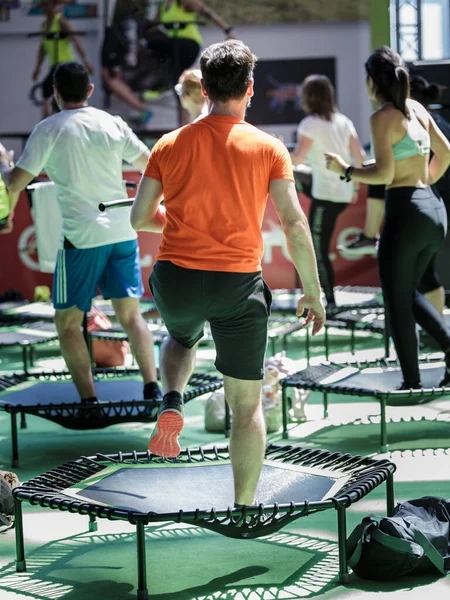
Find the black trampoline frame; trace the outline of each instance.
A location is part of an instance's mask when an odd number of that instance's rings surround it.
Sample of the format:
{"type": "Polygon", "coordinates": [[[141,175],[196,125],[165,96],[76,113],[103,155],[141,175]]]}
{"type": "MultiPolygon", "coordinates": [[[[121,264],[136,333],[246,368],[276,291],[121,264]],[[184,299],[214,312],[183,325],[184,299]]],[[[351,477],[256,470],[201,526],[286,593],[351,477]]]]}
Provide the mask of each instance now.
{"type": "MultiPolygon", "coordinates": [[[[326,320],[324,328],[324,340],[325,358],[328,362],[330,353],[329,332],[330,328],[344,329],[350,331],[350,354],[355,355],[355,344],[356,340],[355,333],[358,331],[372,332],[378,334],[382,337],[384,345],[385,358],[389,358],[390,354],[390,336],[388,327],[381,328],[370,323],[366,323],[353,319],[346,318],[343,314],[350,311],[355,312],[360,317],[371,315],[377,315],[375,316],[385,315],[384,307],[373,308],[359,307],[355,306],[349,309],[333,313],[330,319],[326,320]]],[[[308,328],[306,336],[306,344],[307,364],[310,365],[311,347],[311,336],[308,328]]]]}
{"type": "MultiPolygon", "coordinates": [[[[21,415],[20,429],[27,428],[25,414],[34,415],[51,420],[63,426],[55,417],[55,413],[62,418],[79,417],[81,408],[84,418],[89,419],[89,414],[101,410],[103,416],[116,418],[112,424],[123,422],[151,422],[156,420],[144,415],[149,408],[157,408],[158,404],[151,400],[138,399],[103,402],[99,404],[85,405],[80,402],[27,405],[11,403],[7,404],[6,396],[1,398],[0,410],[10,414],[11,422],[11,443],[12,467],[20,467],[17,416],[21,415]],[[138,414],[132,416],[132,413],[138,409],[138,414]],[[125,415],[119,415],[125,408],[125,415]],[[48,419],[51,413],[53,418],[48,419]]],[[[72,380],[68,371],[53,371],[39,373],[6,375],[0,376],[0,391],[5,391],[23,383],[32,381],[39,382],[72,380]]],[[[193,373],[187,385],[193,385],[192,389],[187,389],[184,394],[185,403],[203,394],[215,391],[223,386],[223,381],[219,376],[203,373],[193,373]]],[[[99,380],[136,375],[137,371],[124,368],[122,369],[95,369],[94,374],[94,379],[99,380]]]]}
{"type": "MultiPolygon", "coordinates": [[[[443,387],[412,389],[404,391],[394,390],[388,392],[361,388],[345,387],[345,378],[341,385],[337,382],[333,384],[323,384],[309,381],[301,376],[313,366],[285,378],[279,382],[282,388],[282,414],[283,428],[282,433],[283,439],[289,439],[288,422],[289,410],[288,387],[299,388],[322,392],[323,400],[324,418],[328,417],[329,394],[369,397],[375,398],[380,404],[380,446],[378,450],[382,453],[387,452],[389,448],[387,431],[386,408],[392,398],[404,398],[425,397],[427,401],[450,394],[450,387],[443,387]]],[[[336,373],[340,369],[348,367],[354,367],[361,369],[376,367],[393,367],[400,368],[399,360],[386,358],[373,361],[365,361],[331,362],[321,364],[336,368],[336,373]]],[[[419,359],[419,365],[442,362],[443,359],[428,355],[419,359]]],[[[405,403],[405,408],[409,407],[405,403]]]]}
{"type": "MultiPolygon", "coordinates": [[[[288,347],[288,337],[292,334],[304,328],[303,323],[298,319],[294,317],[269,316],[268,338],[272,355],[276,354],[276,347],[278,339],[282,339],[282,349],[287,351],[288,347]]],[[[94,331],[89,334],[92,339],[98,339],[114,341],[125,341],[129,339],[126,333],[117,329],[114,328],[105,330],[94,331]]],[[[161,345],[164,340],[169,334],[155,329],[152,333],[155,345],[161,345]]],[[[208,343],[213,342],[212,336],[208,335],[199,342],[208,343]]],[[[147,319],[147,322],[152,322],[157,323],[157,320],[153,320],[147,319]]],[[[162,321],[159,322],[163,325],[162,321]]]]}
{"type": "Polygon", "coordinates": [[[0,349],[5,348],[11,348],[17,346],[21,348],[22,355],[23,369],[25,373],[28,373],[30,367],[32,367],[34,363],[34,347],[43,344],[53,342],[58,340],[56,329],[53,336],[44,336],[39,339],[39,328],[43,329],[50,324],[48,321],[35,321],[15,323],[8,321],[6,322],[0,322],[0,327],[16,327],[28,329],[32,329],[37,326],[36,330],[35,339],[32,339],[24,341],[19,341],[12,343],[2,343],[0,338],[0,349]]]}
{"type": "MultiPolygon", "coordinates": [[[[265,458],[271,460],[337,471],[350,475],[350,479],[334,497],[320,501],[305,501],[287,504],[259,505],[251,507],[186,511],[170,513],[141,513],[102,506],[93,501],[77,500],[60,492],[65,489],[104,469],[111,463],[127,464],[165,462],[158,457],[152,456],[150,452],[130,452],[107,455],[100,454],[71,461],[31,480],[14,490],[16,553],[16,572],[26,572],[22,503],[89,516],[89,531],[97,531],[96,518],[127,521],[136,526],[138,579],[137,600],[148,600],[145,536],[145,526],[150,523],[171,521],[199,526],[236,539],[249,539],[270,534],[299,518],[333,508],[337,511],[339,562],[339,578],[342,583],[348,582],[346,542],[346,509],[372,491],[379,485],[386,482],[386,501],[388,517],[394,513],[394,480],[395,464],[387,460],[377,460],[372,458],[291,446],[269,445],[266,449],[265,458]]],[[[166,463],[217,461],[229,459],[228,446],[214,447],[210,448],[184,449],[177,459],[169,459],[166,463]]]]}

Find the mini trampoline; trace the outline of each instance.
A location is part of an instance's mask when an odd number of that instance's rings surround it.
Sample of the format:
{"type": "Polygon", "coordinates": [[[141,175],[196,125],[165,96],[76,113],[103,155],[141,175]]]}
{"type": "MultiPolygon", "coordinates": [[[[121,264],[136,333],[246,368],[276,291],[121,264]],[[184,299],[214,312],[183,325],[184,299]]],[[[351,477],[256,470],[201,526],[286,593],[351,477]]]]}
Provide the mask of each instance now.
{"type": "MultiPolygon", "coordinates": [[[[355,351],[356,332],[361,331],[367,332],[381,336],[384,342],[385,357],[388,358],[390,353],[389,348],[389,339],[388,330],[385,326],[385,319],[384,308],[380,307],[376,308],[355,308],[337,313],[327,320],[325,324],[324,333],[325,357],[328,361],[330,349],[329,334],[329,329],[333,328],[350,330],[350,350],[353,355],[355,351]]],[[[307,358],[310,354],[311,338],[308,330],[306,340],[306,344],[307,358]]]]}
{"type": "MultiPolygon", "coordinates": [[[[0,303],[0,319],[3,321],[24,322],[40,320],[52,321],[54,318],[55,311],[51,302],[10,302],[0,303]]],[[[102,299],[94,299],[92,304],[96,308],[101,311],[109,317],[115,316],[111,301],[102,299]]],[[[153,316],[158,314],[155,303],[151,300],[141,300],[140,305],[141,313],[144,315],[153,316]]]]}
{"type": "Polygon", "coordinates": [[[391,515],[394,508],[393,474],[396,468],[391,461],[289,446],[269,445],[266,449],[266,457],[256,495],[261,504],[239,509],[233,508],[233,477],[227,446],[184,450],[177,459],[164,461],[146,451],[82,457],[35,478],[14,490],[16,535],[16,568],[18,572],[26,571],[22,508],[22,502],[89,516],[91,531],[96,531],[96,518],[127,521],[136,526],[138,566],[138,600],[148,599],[146,566],[145,527],[148,523],[174,521],[199,526],[232,538],[249,539],[270,534],[299,518],[334,508],[337,513],[340,581],[346,582],[348,575],[346,548],[346,509],[386,481],[387,487],[387,514],[391,515]]]}
{"type": "MultiPolygon", "coordinates": [[[[327,311],[330,316],[356,307],[373,308],[383,307],[383,299],[381,289],[374,287],[363,287],[339,286],[334,288],[336,301],[336,307],[327,311]]],[[[298,300],[302,294],[302,290],[298,289],[291,290],[285,289],[272,290],[272,303],[271,310],[275,312],[290,313],[295,313],[298,300]]]]}
{"type": "MultiPolygon", "coordinates": [[[[68,372],[51,372],[38,374],[8,375],[0,376],[0,410],[11,414],[12,467],[19,467],[19,459],[17,415],[21,414],[21,428],[26,427],[25,415],[30,414],[52,421],[66,428],[79,430],[104,428],[111,425],[128,422],[151,422],[156,420],[159,403],[142,399],[143,391],[143,384],[139,373],[125,369],[96,369],[94,377],[96,390],[101,402],[91,405],[81,404],[78,394],[68,372]]],[[[214,375],[194,373],[191,377],[184,395],[185,403],[203,394],[217,390],[223,386],[222,378],[214,375]]]]}
{"type": "MultiPolygon", "coordinates": [[[[282,339],[282,346],[283,350],[287,350],[288,344],[288,337],[295,332],[303,329],[303,324],[297,317],[269,317],[268,332],[268,337],[270,341],[270,348],[273,356],[276,352],[277,341],[282,339]]],[[[119,324],[114,324],[112,328],[105,330],[91,332],[90,336],[95,339],[112,340],[119,340],[121,341],[129,339],[119,324]]],[[[168,335],[167,329],[161,320],[148,321],[148,327],[152,332],[154,343],[159,346],[168,335]]],[[[205,328],[205,334],[200,343],[211,343],[213,340],[208,324],[205,328]]]]}
{"type": "Polygon", "coordinates": [[[414,389],[402,391],[398,390],[402,383],[402,375],[400,366],[397,360],[386,359],[369,362],[358,361],[343,363],[336,363],[330,362],[310,367],[287,377],[280,382],[282,390],[283,438],[288,438],[288,410],[289,406],[288,391],[290,387],[321,391],[323,395],[324,416],[328,417],[328,402],[329,394],[334,394],[369,397],[375,398],[380,404],[380,452],[386,452],[388,448],[386,413],[386,406],[408,406],[426,403],[438,397],[450,394],[450,387],[439,387],[444,373],[444,361],[432,357],[428,357],[420,360],[420,371],[423,387],[419,389],[414,389]]]}
{"type": "Polygon", "coordinates": [[[29,366],[32,366],[34,358],[34,347],[37,345],[57,340],[58,336],[55,327],[52,323],[41,321],[19,325],[15,325],[10,322],[0,322],[0,349],[10,348],[18,345],[22,351],[23,368],[26,373],[29,366]]]}

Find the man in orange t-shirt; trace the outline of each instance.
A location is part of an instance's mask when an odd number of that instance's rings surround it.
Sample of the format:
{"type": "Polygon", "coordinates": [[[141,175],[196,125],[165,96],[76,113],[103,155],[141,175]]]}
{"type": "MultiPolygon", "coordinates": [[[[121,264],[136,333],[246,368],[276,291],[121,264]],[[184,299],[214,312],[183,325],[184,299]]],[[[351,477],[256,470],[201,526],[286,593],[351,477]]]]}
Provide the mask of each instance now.
{"type": "Polygon", "coordinates": [[[313,335],[319,331],[325,320],[314,252],[307,220],[300,206],[295,188],[290,157],[282,142],[243,121],[253,90],[253,74],[256,58],[244,44],[235,40],[209,46],[201,55],[202,88],[210,107],[208,115],[161,138],[154,148],[141,181],[131,214],[132,225],[137,230],[163,232],[163,238],[149,282],[155,301],[170,335],[161,348],[160,369],[165,394],[149,447],[152,453],[166,457],[176,457],[180,451],[178,436],[183,426],[183,392],[194,366],[197,345],[202,336],[205,322],[209,321],[216,348],[216,367],[224,376],[225,397],[233,413],[230,447],[237,506],[252,504],[265,453],[265,426],[261,398],[271,294],[261,275],[263,248],[261,229],[268,193],[273,200],[286,236],[291,256],[301,278],[305,295],[298,302],[297,315],[308,309],[307,323],[313,322],[313,335]],[[164,194],[164,207],[160,204],[164,194]]]}

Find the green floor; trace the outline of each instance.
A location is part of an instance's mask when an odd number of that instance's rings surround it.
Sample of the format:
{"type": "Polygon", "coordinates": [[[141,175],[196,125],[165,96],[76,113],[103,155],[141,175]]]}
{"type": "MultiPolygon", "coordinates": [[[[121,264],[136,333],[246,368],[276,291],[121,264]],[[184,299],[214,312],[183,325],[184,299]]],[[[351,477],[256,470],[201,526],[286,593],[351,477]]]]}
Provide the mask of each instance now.
{"type": "MultiPolygon", "coordinates": [[[[173,600],[335,598],[371,598],[382,593],[389,598],[449,598],[450,579],[429,577],[404,578],[394,583],[365,582],[352,575],[347,586],[338,584],[336,515],[331,510],[299,520],[274,535],[256,540],[232,540],[202,529],[178,524],[158,524],[147,528],[147,556],[150,599],[173,600]]],[[[133,526],[99,519],[98,532],[89,534],[87,518],[24,504],[24,521],[28,572],[16,575],[14,564],[14,532],[10,531],[0,536],[0,600],[33,598],[45,600],[126,600],[136,598],[136,547],[133,526]]],[[[399,466],[395,478],[397,502],[432,494],[450,498],[450,399],[442,398],[424,406],[388,409],[390,458],[399,466]]],[[[16,470],[22,482],[80,455],[146,449],[152,426],[136,423],[113,426],[104,430],[72,431],[36,417],[29,416],[27,429],[19,430],[21,467],[16,470]]],[[[329,417],[324,420],[320,394],[313,394],[307,406],[307,423],[290,425],[290,443],[357,454],[376,455],[379,437],[379,405],[360,398],[331,396],[329,417]]],[[[204,407],[207,396],[187,403],[186,422],[181,441],[182,446],[195,446],[227,443],[223,435],[207,433],[204,428],[204,407]]],[[[349,532],[367,513],[385,513],[385,488],[381,486],[347,511],[349,532]]],[[[8,415],[0,413],[0,469],[10,470],[10,424],[8,415]]],[[[382,356],[382,340],[375,336],[358,338],[357,349],[359,358],[382,356]]],[[[335,331],[332,337],[333,358],[349,358],[349,337],[335,331]]],[[[38,366],[61,367],[61,362],[49,359],[57,354],[57,345],[38,348],[38,366]]],[[[20,369],[20,353],[0,354],[0,371],[14,371],[20,369]]],[[[304,336],[292,338],[287,354],[304,365],[304,336]]],[[[200,368],[210,368],[213,349],[202,349],[199,358],[200,368]]],[[[315,342],[314,361],[324,356],[320,339],[315,342]]],[[[271,441],[286,443],[278,432],[269,436],[271,441]]]]}

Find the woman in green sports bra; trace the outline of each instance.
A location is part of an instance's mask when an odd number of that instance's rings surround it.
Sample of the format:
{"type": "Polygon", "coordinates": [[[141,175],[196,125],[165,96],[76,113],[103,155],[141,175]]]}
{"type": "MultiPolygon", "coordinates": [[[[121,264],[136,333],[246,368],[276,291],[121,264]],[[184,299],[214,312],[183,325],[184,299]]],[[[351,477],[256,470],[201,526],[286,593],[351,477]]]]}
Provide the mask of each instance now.
{"type": "Polygon", "coordinates": [[[373,52],[365,64],[369,97],[380,106],[371,117],[371,129],[376,164],[365,168],[354,168],[337,155],[329,153],[325,155],[327,167],[346,179],[369,184],[386,184],[386,209],[385,222],[380,238],[378,256],[380,279],[393,340],[403,376],[401,390],[422,388],[419,367],[416,322],[437,341],[445,355],[446,368],[443,379],[433,385],[450,386],[450,332],[440,314],[424,296],[416,289],[431,258],[443,242],[447,228],[447,217],[444,203],[429,186],[440,179],[450,165],[450,144],[422,105],[410,99],[409,75],[399,55],[386,45],[373,52]],[[430,162],[430,148],[434,153],[430,162]]]}

